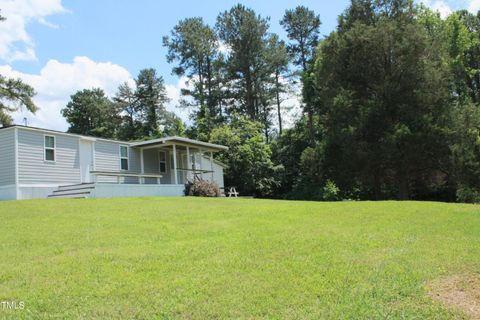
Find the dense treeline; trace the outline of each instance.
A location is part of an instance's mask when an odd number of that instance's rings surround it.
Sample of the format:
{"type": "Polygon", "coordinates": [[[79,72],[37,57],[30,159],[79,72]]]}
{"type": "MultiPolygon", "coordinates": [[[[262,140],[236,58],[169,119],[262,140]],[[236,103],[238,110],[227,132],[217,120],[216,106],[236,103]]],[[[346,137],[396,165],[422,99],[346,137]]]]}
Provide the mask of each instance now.
{"type": "Polygon", "coordinates": [[[270,31],[270,20],[239,4],[220,14],[212,27],[198,17],[182,19],[162,41],[168,52],[166,58],[172,66],[172,73],[188,81],[178,107],[189,109],[191,118],[188,126],[164,107],[168,100],[163,79],[152,69],[141,70],[133,85],[122,84],[112,100],[100,89],[77,91],[63,111],[72,132],[130,140],[167,135],[182,135],[229,146],[231,150],[217,157],[227,164],[226,185],[236,185],[242,193],[265,197],[322,200],[361,199],[407,199],[478,202],[480,197],[480,16],[461,10],[445,18],[410,0],[352,0],[350,5],[339,18],[337,29],[320,40],[321,21],[318,14],[302,6],[287,10],[280,23],[288,35],[285,41],[270,31]],[[300,84],[302,114],[290,128],[285,128],[286,100],[300,84]]]}
{"type": "Polygon", "coordinates": [[[480,18],[465,11],[454,13],[444,20],[427,9],[406,1],[352,1],[351,5],[339,18],[338,28],[320,43],[315,63],[303,74],[303,99],[313,112],[314,143],[305,144],[309,123],[302,120],[274,143],[274,161],[284,165],[285,172],[282,176],[282,193],[294,198],[321,199],[334,195],[339,199],[416,199],[478,201],[480,182],[480,146],[478,109],[480,45],[480,18]]]}

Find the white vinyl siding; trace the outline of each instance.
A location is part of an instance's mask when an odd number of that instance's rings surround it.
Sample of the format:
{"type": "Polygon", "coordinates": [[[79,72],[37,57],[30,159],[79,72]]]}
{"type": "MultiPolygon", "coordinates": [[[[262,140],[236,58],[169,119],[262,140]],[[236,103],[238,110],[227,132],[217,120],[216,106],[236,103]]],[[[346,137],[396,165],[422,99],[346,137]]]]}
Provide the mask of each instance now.
{"type": "Polygon", "coordinates": [[[0,186],[5,185],[15,185],[15,129],[11,128],[12,129],[4,129],[0,130],[0,186]]]}
{"type": "MultiPolygon", "coordinates": [[[[119,171],[120,169],[119,145],[118,143],[103,141],[95,141],[95,171],[119,171]]],[[[103,177],[98,177],[98,182],[111,182],[113,183],[117,181],[117,178],[113,177],[103,177]]]]}
{"type": "MultiPolygon", "coordinates": [[[[95,171],[121,171],[121,167],[120,146],[126,146],[118,141],[118,143],[114,142],[98,140],[95,143],[95,171]]],[[[140,172],[140,155],[139,150],[132,148],[128,148],[128,171],[133,172],[140,172]]],[[[117,183],[117,177],[107,177],[99,176],[97,181],[102,182],[117,183]]],[[[121,178],[121,183],[138,183],[138,178],[131,177],[129,178],[121,178]]]]}
{"type": "MultiPolygon", "coordinates": [[[[145,149],[144,152],[144,169],[145,173],[150,174],[160,174],[163,176],[160,180],[162,184],[171,184],[170,179],[171,181],[170,174],[171,170],[170,169],[170,158],[169,154],[172,153],[167,150],[151,149],[145,149]],[[166,173],[160,173],[159,156],[159,151],[162,151],[166,153],[166,173]]],[[[154,178],[146,178],[145,181],[147,184],[152,183],[157,183],[157,180],[154,178]]]]}
{"type": "Polygon", "coordinates": [[[80,182],[79,153],[79,138],[77,137],[62,135],[55,135],[55,162],[49,161],[45,161],[45,137],[44,133],[26,129],[18,128],[18,152],[19,184],[74,184],[80,182]]]}

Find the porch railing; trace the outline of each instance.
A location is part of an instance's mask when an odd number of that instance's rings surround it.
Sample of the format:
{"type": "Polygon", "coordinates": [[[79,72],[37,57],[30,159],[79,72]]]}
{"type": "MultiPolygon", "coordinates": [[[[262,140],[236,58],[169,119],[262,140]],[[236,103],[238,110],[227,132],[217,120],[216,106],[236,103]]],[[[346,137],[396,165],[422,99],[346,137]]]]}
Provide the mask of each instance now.
{"type": "Polygon", "coordinates": [[[195,180],[203,180],[203,175],[209,173],[213,173],[213,170],[195,169],[181,168],[177,168],[177,172],[184,173],[185,175],[185,183],[191,183],[195,180]]]}
{"type": "Polygon", "coordinates": [[[90,171],[90,172],[94,177],[94,182],[97,182],[97,178],[101,176],[104,177],[116,177],[116,181],[119,185],[121,181],[122,176],[124,178],[138,178],[138,183],[141,184],[145,184],[145,178],[152,178],[156,179],[157,184],[160,184],[160,180],[163,176],[162,175],[152,174],[145,174],[129,172],[107,171],[90,171]]]}

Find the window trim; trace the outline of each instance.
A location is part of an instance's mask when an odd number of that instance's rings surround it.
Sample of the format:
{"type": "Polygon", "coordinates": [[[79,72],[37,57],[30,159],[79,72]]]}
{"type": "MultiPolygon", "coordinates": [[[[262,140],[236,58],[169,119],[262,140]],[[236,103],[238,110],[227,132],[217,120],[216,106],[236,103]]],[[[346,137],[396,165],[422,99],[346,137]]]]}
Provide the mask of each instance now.
{"type": "Polygon", "coordinates": [[[43,151],[44,157],[44,162],[51,163],[56,163],[56,158],[57,160],[56,153],[56,148],[57,144],[56,141],[56,137],[55,135],[45,134],[43,136],[44,148],[43,146],[44,152],[43,151]],[[46,144],[46,138],[48,137],[52,137],[54,142],[54,147],[47,147],[46,144]],[[46,151],[49,150],[53,150],[54,159],[52,160],[50,160],[46,159],[46,151]]]}
{"type": "Polygon", "coordinates": [[[163,150],[159,150],[158,152],[159,158],[158,157],[159,161],[158,160],[159,167],[159,172],[162,173],[167,173],[167,152],[163,150]],[[162,153],[165,155],[164,159],[166,160],[162,161],[160,159],[160,153],[162,153]],[[163,172],[161,169],[161,165],[159,164],[164,163],[165,165],[165,169],[163,172]]]}
{"type": "Polygon", "coordinates": [[[119,157],[120,159],[119,163],[120,171],[129,171],[130,167],[129,158],[129,146],[127,145],[119,145],[119,157]],[[123,160],[126,159],[127,161],[127,169],[122,169],[122,160],[123,160]],[[122,147],[125,147],[127,150],[127,155],[126,157],[122,156],[122,147]]]}

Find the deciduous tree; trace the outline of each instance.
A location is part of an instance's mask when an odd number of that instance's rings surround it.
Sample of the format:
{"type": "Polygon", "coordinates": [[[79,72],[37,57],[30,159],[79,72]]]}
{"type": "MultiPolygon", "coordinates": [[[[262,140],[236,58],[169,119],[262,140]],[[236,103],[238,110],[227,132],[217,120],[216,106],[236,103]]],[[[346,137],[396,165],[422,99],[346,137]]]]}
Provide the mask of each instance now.
{"type": "Polygon", "coordinates": [[[94,89],[85,89],[77,92],[71,96],[71,101],[60,111],[69,124],[68,132],[106,138],[114,138],[116,135],[116,128],[118,121],[117,114],[113,102],[107,97],[102,89],[96,88],[94,89]]]}

